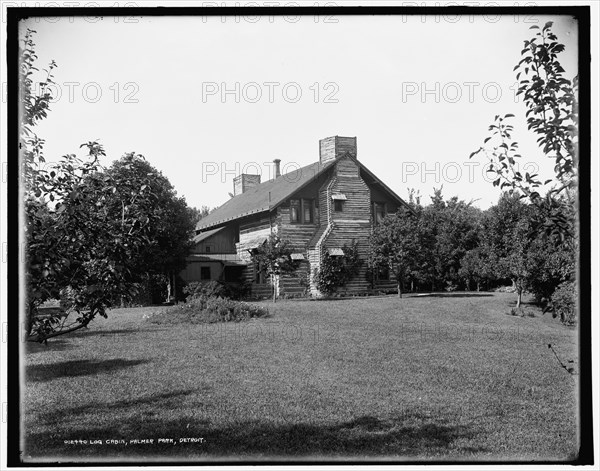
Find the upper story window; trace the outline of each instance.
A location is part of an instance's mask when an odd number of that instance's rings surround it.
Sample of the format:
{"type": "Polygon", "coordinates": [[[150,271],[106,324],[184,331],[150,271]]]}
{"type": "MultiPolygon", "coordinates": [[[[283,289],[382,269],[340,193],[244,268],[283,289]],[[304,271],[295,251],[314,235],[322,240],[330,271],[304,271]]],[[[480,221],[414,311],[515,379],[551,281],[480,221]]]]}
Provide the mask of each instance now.
{"type": "Polygon", "coordinates": [[[385,203],[380,203],[376,202],[372,204],[374,205],[373,206],[374,224],[377,225],[381,223],[385,217],[386,215],[386,207],[385,203]]]}
{"type": "Polygon", "coordinates": [[[290,222],[293,223],[299,223],[300,221],[300,200],[296,199],[292,199],[291,201],[290,199],[290,222]]]}
{"type": "Polygon", "coordinates": [[[314,223],[314,215],[315,207],[313,199],[306,199],[294,199],[290,200],[290,222],[296,224],[310,224],[314,223]]]}
{"type": "Polygon", "coordinates": [[[346,195],[345,195],[341,193],[333,193],[331,197],[334,202],[334,211],[337,212],[342,212],[344,207],[344,201],[346,201],[346,195]]]}
{"type": "Polygon", "coordinates": [[[303,221],[305,224],[308,223],[313,223],[313,200],[308,199],[304,199],[302,200],[303,212],[303,221]]]}
{"type": "Polygon", "coordinates": [[[206,247],[205,245],[205,253],[211,253],[211,246],[207,245],[206,247]]]}

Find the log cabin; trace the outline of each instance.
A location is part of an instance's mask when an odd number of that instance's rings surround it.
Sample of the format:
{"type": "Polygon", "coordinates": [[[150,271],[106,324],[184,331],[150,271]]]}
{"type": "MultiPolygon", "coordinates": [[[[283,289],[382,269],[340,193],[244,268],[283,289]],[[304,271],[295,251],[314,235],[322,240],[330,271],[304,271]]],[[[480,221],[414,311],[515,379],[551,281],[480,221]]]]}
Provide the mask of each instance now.
{"type": "MultiPolygon", "coordinates": [[[[218,280],[226,282],[245,282],[249,284],[253,298],[271,296],[273,288],[263,270],[253,261],[252,250],[265,242],[271,233],[276,233],[293,247],[292,258],[298,261],[299,266],[295,273],[282,276],[274,284],[278,296],[320,296],[315,279],[325,253],[332,256],[343,255],[343,246],[356,243],[360,258],[367,260],[371,230],[388,214],[396,212],[401,206],[410,207],[363,164],[358,158],[356,137],[332,136],[319,141],[319,161],[285,174],[280,174],[280,159],[274,160],[275,167],[274,178],[261,183],[261,175],[241,174],[233,180],[233,197],[198,222],[194,239],[195,245],[188,258],[188,266],[180,275],[185,282],[218,280]]],[[[380,271],[370,280],[367,275],[367,264],[363,263],[357,275],[338,291],[344,294],[365,294],[372,290],[383,291],[394,290],[396,285],[386,271],[380,271]]]]}

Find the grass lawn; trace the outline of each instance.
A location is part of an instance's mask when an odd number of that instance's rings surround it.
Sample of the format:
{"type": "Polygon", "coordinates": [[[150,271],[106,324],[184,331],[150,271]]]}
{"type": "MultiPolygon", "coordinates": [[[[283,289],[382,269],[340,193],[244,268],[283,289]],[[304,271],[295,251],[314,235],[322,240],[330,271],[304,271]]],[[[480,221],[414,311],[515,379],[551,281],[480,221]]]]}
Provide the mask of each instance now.
{"type": "Polygon", "coordinates": [[[577,424],[578,375],[570,375],[559,365],[548,344],[577,371],[577,332],[531,306],[537,317],[508,316],[515,295],[504,293],[458,293],[451,295],[370,298],[330,301],[282,301],[270,306],[271,317],[238,324],[186,325],[152,325],[142,317],[156,308],[119,309],[92,323],[89,329],[49,341],[48,345],[27,344],[23,395],[24,459],[28,461],[65,461],[113,459],[259,459],[267,457],[309,459],[478,460],[572,460],[578,450],[577,424]],[[137,439],[153,439],[154,443],[133,443],[137,439]],[[197,439],[180,443],[181,438],[197,439]]]}

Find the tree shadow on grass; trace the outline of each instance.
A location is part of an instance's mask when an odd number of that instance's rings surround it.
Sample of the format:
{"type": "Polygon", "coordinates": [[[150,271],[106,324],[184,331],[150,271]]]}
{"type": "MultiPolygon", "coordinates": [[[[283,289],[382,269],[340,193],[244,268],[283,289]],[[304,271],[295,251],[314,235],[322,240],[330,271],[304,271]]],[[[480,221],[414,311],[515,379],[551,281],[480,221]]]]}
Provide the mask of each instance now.
{"type": "Polygon", "coordinates": [[[327,455],[332,457],[355,456],[407,456],[441,454],[450,450],[458,439],[470,439],[476,435],[465,426],[437,423],[429,418],[416,414],[411,417],[407,417],[383,419],[371,416],[361,416],[348,422],[327,425],[297,424],[281,424],[249,423],[240,427],[221,429],[207,434],[211,441],[206,448],[208,453],[221,456],[236,452],[244,455],[263,454],[278,456],[304,456],[327,455]]]}
{"type": "Polygon", "coordinates": [[[422,293],[412,294],[411,292],[410,297],[421,297],[425,298],[428,297],[451,298],[459,298],[492,297],[495,295],[488,293],[422,293]]]}
{"type": "MultiPolygon", "coordinates": [[[[139,414],[146,412],[159,412],[165,409],[177,409],[181,404],[184,397],[190,394],[205,391],[211,388],[201,387],[202,388],[174,391],[131,399],[126,399],[109,403],[89,403],[85,405],[48,411],[40,414],[39,419],[44,423],[49,426],[65,420],[66,417],[69,421],[75,419],[79,421],[87,415],[94,414],[105,416],[112,414],[126,414],[134,410],[139,414]]],[[[136,429],[140,426],[136,424],[136,429]]]]}
{"type": "MultiPolygon", "coordinates": [[[[108,330],[88,329],[85,328],[59,337],[48,339],[47,343],[43,343],[30,341],[26,341],[25,352],[34,354],[39,353],[46,353],[54,351],[63,351],[73,348],[74,344],[68,340],[75,339],[95,337],[122,336],[141,333],[147,331],[146,329],[118,329],[108,330]]],[[[158,332],[165,329],[147,329],[158,332]]]]}
{"type": "Polygon", "coordinates": [[[371,416],[360,416],[350,421],[338,423],[302,423],[255,421],[246,421],[222,427],[197,417],[183,416],[176,420],[159,420],[151,418],[120,425],[121,429],[133,429],[135,433],[125,436],[119,436],[116,426],[95,428],[91,426],[84,428],[64,425],[64,434],[59,432],[52,437],[47,433],[30,433],[27,437],[27,443],[35,443],[35,457],[59,457],[69,461],[85,460],[98,461],[131,458],[141,460],[157,460],[166,461],[180,459],[195,461],[227,460],[304,459],[337,460],[360,457],[364,459],[387,457],[398,460],[432,459],[437,456],[470,457],[475,453],[488,451],[475,442],[477,433],[466,425],[450,424],[445,421],[415,413],[394,418],[379,418],[371,416]],[[64,440],[80,440],[84,438],[106,441],[116,439],[155,438],[152,445],[129,444],[97,446],[74,446],[65,444],[64,440]],[[203,442],[181,443],[178,439],[187,437],[203,438],[203,442]],[[158,438],[173,438],[177,444],[157,443],[158,438]]]}
{"type": "Polygon", "coordinates": [[[26,370],[26,380],[34,382],[48,381],[62,377],[70,377],[92,375],[109,372],[120,369],[149,362],[146,360],[134,360],[112,359],[110,360],[76,360],[45,364],[27,365],[26,370]]]}

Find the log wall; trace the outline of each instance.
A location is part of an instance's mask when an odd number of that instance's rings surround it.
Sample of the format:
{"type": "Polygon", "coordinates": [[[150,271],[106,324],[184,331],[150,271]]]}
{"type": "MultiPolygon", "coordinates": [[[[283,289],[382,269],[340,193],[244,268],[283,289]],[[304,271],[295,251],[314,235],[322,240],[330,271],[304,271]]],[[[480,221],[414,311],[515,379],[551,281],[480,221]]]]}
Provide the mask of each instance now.
{"type": "Polygon", "coordinates": [[[248,264],[245,271],[243,281],[250,283],[252,295],[258,297],[269,297],[272,293],[271,283],[269,277],[265,277],[265,283],[255,283],[256,273],[251,254],[248,250],[256,247],[256,240],[269,237],[272,231],[276,233],[277,227],[274,223],[274,218],[273,213],[265,213],[254,219],[247,220],[240,223],[239,236],[239,241],[236,245],[236,250],[239,257],[248,264]]]}
{"type": "Polygon", "coordinates": [[[360,176],[358,164],[352,158],[343,157],[336,164],[335,171],[331,181],[321,187],[319,191],[320,216],[322,221],[321,230],[317,232],[311,241],[312,244],[309,255],[311,263],[311,293],[319,295],[315,281],[315,269],[320,269],[320,261],[326,250],[332,248],[341,248],[356,242],[359,255],[363,262],[358,274],[343,287],[337,290],[341,293],[361,293],[369,290],[369,284],[366,275],[366,264],[369,248],[368,243],[371,230],[371,199],[370,190],[360,176]],[[336,211],[332,198],[333,194],[341,194],[345,196],[342,211],[336,211]],[[327,227],[323,228],[326,220],[327,227]]]}

